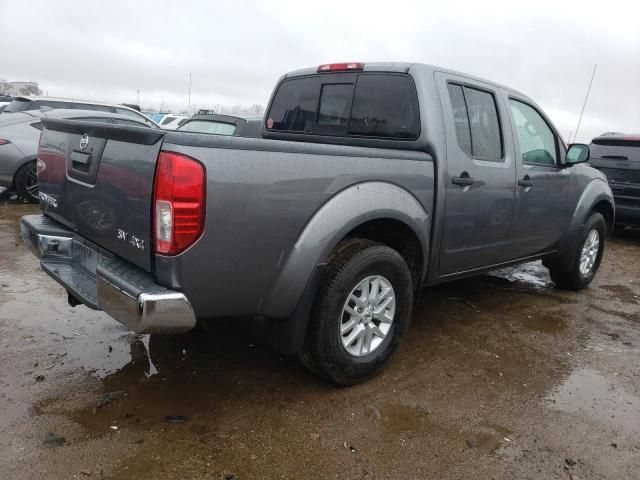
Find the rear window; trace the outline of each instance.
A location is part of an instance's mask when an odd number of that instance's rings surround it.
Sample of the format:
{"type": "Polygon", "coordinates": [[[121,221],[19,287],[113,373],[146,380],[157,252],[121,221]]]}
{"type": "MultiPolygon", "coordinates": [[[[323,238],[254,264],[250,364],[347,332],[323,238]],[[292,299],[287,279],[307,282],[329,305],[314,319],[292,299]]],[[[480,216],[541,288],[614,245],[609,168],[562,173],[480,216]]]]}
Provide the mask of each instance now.
{"type": "Polygon", "coordinates": [[[29,100],[14,99],[7,105],[4,111],[7,112],[16,112],[25,111],[30,109],[29,107],[33,102],[29,100]]]}
{"type": "Polygon", "coordinates": [[[227,123],[198,120],[193,120],[184,124],[177,129],[179,131],[223,135],[233,135],[236,129],[235,125],[227,123]]]}
{"type": "Polygon", "coordinates": [[[168,116],[162,121],[161,125],[166,125],[171,122],[175,120],[178,117],[168,116]]]}
{"type": "Polygon", "coordinates": [[[590,148],[591,158],[598,158],[608,160],[616,160],[640,162],[640,140],[630,139],[631,140],[616,138],[597,138],[592,141],[590,148]]]}
{"type": "Polygon", "coordinates": [[[407,75],[400,74],[350,73],[326,74],[285,80],[279,87],[267,117],[267,127],[272,131],[338,136],[367,137],[408,140],[418,138],[420,131],[419,106],[415,86],[412,79],[407,75]]]}
{"type": "Polygon", "coordinates": [[[73,103],[72,108],[77,110],[98,111],[106,112],[111,113],[115,113],[115,108],[110,106],[102,105],[91,104],[79,103],[73,103]]]}

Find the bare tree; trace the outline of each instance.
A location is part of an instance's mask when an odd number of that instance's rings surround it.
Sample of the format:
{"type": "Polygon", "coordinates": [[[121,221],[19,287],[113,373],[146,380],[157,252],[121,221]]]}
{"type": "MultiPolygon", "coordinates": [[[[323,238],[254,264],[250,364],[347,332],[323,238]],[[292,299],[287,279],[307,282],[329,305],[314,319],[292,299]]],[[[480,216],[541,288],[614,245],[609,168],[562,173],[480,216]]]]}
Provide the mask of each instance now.
{"type": "Polygon", "coordinates": [[[23,95],[42,95],[42,90],[36,85],[38,84],[32,84],[24,87],[20,89],[20,93],[23,95]]]}
{"type": "Polygon", "coordinates": [[[11,86],[6,80],[2,79],[0,79],[0,95],[6,95],[10,92],[11,88],[11,86]]]}
{"type": "Polygon", "coordinates": [[[248,109],[248,113],[259,115],[264,113],[264,106],[259,104],[252,104],[248,109]]]}

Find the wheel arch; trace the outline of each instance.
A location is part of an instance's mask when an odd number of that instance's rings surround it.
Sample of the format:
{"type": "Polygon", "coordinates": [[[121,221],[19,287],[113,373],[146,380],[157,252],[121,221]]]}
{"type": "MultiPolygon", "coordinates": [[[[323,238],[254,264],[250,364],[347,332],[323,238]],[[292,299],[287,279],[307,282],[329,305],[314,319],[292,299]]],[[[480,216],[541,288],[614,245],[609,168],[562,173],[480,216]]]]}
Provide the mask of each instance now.
{"type": "Polygon", "coordinates": [[[575,258],[576,245],[582,228],[590,216],[595,212],[602,214],[607,224],[608,234],[612,231],[615,219],[615,213],[613,195],[607,183],[602,179],[598,178],[590,182],[583,191],[575,207],[569,228],[561,245],[560,252],[552,258],[549,258],[545,263],[549,265],[555,265],[561,268],[569,269],[575,258]]]}
{"type": "Polygon", "coordinates": [[[306,225],[285,260],[274,285],[263,303],[262,313],[268,316],[286,318],[292,314],[316,267],[325,264],[331,252],[340,241],[349,238],[368,238],[405,251],[403,257],[414,265],[413,271],[420,284],[425,275],[431,215],[413,195],[403,188],[391,183],[381,182],[366,182],[350,186],[330,198],[313,216],[306,225]],[[389,232],[387,228],[397,227],[399,232],[389,232]]]}

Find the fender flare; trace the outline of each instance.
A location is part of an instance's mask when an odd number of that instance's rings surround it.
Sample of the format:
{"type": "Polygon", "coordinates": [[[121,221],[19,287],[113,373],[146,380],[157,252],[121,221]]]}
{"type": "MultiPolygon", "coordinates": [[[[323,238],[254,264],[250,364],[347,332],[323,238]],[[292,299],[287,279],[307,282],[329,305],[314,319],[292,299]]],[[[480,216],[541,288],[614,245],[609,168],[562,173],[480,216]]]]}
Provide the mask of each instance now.
{"type": "Polygon", "coordinates": [[[365,222],[377,219],[392,219],[404,223],[414,232],[423,249],[423,278],[426,271],[430,233],[430,215],[415,197],[405,189],[391,183],[381,182],[366,182],[349,186],[334,195],[319,208],[308,222],[284,261],[275,283],[266,298],[261,309],[262,314],[269,317],[284,319],[292,315],[305,291],[315,270],[325,263],[325,259],[337,244],[352,230],[365,222]]]}
{"type": "MultiPolygon", "coordinates": [[[[612,192],[607,182],[599,178],[590,182],[583,191],[577,203],[567,232],[561,246],[559,255],[550,261],[563,269],[569,270],[574,261],[576,251],[575,247],[578,240],[578,236],[589,215],[597,204],[603,201],[608,203],[615,215],[615,207],[612,192]]],[[[613,225],[608,225],[609,229],[613,229],[613,225]]]]}

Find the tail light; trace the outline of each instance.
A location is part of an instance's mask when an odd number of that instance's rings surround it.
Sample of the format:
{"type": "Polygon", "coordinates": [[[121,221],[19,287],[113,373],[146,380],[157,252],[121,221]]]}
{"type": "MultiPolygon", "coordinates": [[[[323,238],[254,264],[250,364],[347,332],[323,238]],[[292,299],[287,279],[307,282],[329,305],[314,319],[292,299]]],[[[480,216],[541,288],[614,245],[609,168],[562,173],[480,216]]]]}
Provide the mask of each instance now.
{"type": "Polygon", "coordinates": [[[318,73],[327,72],[343,71],[358,70],[363,70],[364,66],[364,63],[356,62],[349,62],[347,63],[340,63],[324,64],[319,66],[317,70],[318,73]]]}
{"type": "Polygon", "coordinates": [[[0,145],[5,145],[11,143],[9,140],[4,139],[0,139],[0,145]]]}
{"type": "Polygon", "coordinates": [[[156,253],[171,255],[175,255],[182,252],[196,241],[203,231],[205,210],[205,174],[203,166],[195,160],[183,155],[171,152],[161,152],[158,159],[154,189],[154,207],[155,211],[154,224],[156,253]]]}

